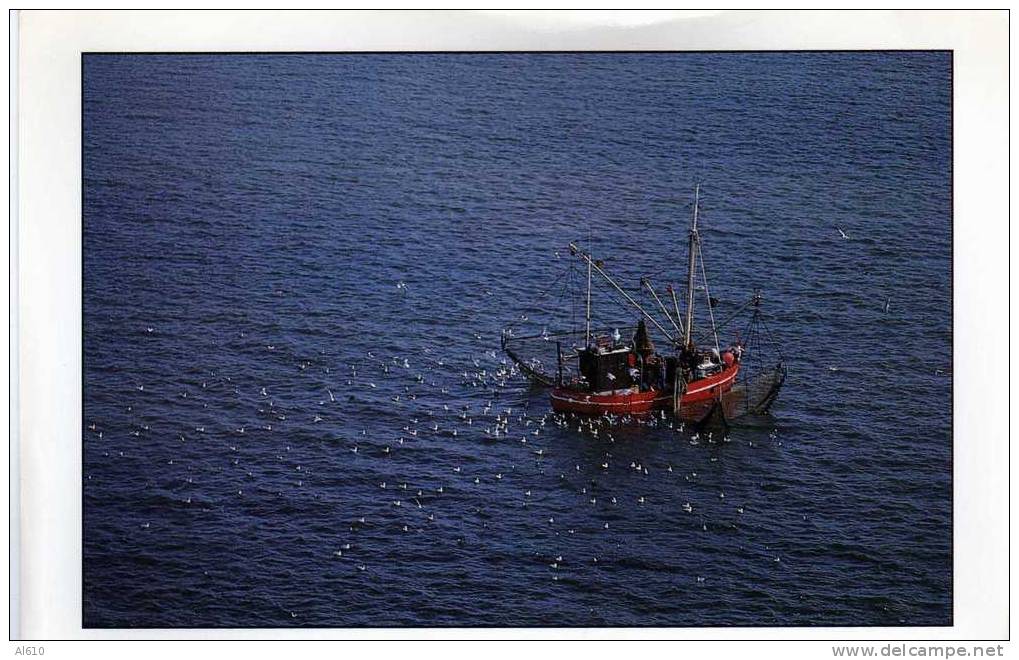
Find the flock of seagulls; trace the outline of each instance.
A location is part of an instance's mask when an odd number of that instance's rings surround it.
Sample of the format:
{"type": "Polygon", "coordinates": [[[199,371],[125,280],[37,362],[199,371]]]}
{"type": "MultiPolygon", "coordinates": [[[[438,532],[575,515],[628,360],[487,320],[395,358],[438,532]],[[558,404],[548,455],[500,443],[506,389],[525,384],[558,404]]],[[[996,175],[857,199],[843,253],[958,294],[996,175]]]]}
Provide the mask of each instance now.
{"type": "MultiPolygon", "coordinates": [[[[271,511],[278,501],[299,507],[311,502],[332,503],[331,515],[346,522],[334,545],[322,549],[323,556],[360,574],[383,568],[407,542],[392,537],[414,538],[412,542],[478,549],[492,538],[521,533],[518,542],[553,560],[547,564],[554,582],[569,568],[603,565],[624,550],[630,535],[649,525],[705,531],[711,526],[734,528],[749,506],[720,491],[712,504],[698,471],[680,466],[676,445],[688,445],[695,465],[715,463],[704,455],[733,441],[719,432],[691,433],[667,414],[581,418],[548,412],[544,396],[537,405],[515,365],[491,348],[456,360],[427,347],[407,355],[391,355],[374,348],[344,361],[324,355],[291,357],[293,378],[286,382],[252,382],[253,376],[210,370],[191,382],[172,385],[137,382],[123,398],[133,428],[111,427],[101,418],[87,420],[88,487],[101,488],[103,462],[121,460],[127,451],[137,476],[175,477],[178,505],[199,513],[218,507],[257,507],[271,511]],[[136,462],[155,453],[161,467],[140,467],[136,462]],[[601,555],[580,559],[581,548],[598,548],[601,555]],[[650,445],[642,439],[649,430],[663,440],[650,445]],[[167,396],[176,392],[178,402],[167,412],[167,396]]],[[[277,365],[291,350],[278,340],[258,343],[277,365]]],[[[137,524],[149,534],[167,527],[154,514],[137,524]]],[[[159,338],[153,327],[144,334],[159,338]]]]}

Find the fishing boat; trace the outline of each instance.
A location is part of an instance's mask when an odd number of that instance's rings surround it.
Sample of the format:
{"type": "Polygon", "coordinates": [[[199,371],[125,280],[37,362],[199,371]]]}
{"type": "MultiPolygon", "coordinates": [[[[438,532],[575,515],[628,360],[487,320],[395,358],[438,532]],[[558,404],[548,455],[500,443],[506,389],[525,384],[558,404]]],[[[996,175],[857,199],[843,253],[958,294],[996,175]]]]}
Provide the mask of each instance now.
{"type": "Polygon", "coordinates": [[[581,337],[574,332],[544,333],[537,336],[516,336],[512,328],[504,329],[502,347],[518,368],[536,382],[551,387],[550,404],[556,412],[589,415],[637,415],[665,409],[686,420],[702,423],[716,416],[726,421],[746,412],[765,412],[777,395],[787,373],[783,359],[763,369],[759,363],[753,375],[747,373],[752,341],[762,338],[761,296],[758,291],[737,312],[753,307],[754,313],[746,333],[723,346],[719,340],[719,331],[737,316],[717,325],[714,311],[719,301],[711,296],[704,265],[698,226],[700,188],[695,187],[692,217],[689,230],[683,315],[675,286],[669,285],[663,290],[672,307],[671,311],[648,277],[640,277],[641,290],[647,297],[642,305],[607,272],[604,263],[572,242],[568,253],[586,268],[585,326],[581,337]],[[592,292],[595,274],[626,305],[639,317],[633,329],[592,330],[592,292]],[[527,356],[526,344],[536,339],[555,344],[555,371],[549,374],[544,360],[534,355],[527,356]],[[702,316],[707,316],[706,332],[695,333],[697,293],[704,292],[702,316]],[[666,351],[658,352],[651,334],[655,333],[666,351]]]}

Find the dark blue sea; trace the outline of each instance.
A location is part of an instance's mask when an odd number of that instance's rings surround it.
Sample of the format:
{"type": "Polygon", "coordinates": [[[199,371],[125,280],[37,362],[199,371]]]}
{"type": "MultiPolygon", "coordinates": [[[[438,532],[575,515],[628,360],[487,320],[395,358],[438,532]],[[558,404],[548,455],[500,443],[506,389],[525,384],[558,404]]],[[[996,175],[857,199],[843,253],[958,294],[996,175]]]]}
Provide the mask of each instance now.
{"type": "MultiPolygon", "coordinates": [[[[949,53],[140,55],[83,56],[84,213],[83,622],[86,627],[607,626],[938,626],[952,623],[951,57],[949,53]],[[760,289],[764,317],[787,361],[788,379],[770,414],[701,433],[661,419],[618,421],[600,428],[551,416],[547,390],[529,385],[500,351],[501,330],[549,332],[577,321],[576,299],[561,300],[571,241],[581,241],[638,300],[641,274],[661,287],[684,279],[687,230],[697,183],[705,268],[722,316],[760,289]]],[[[637,316],[600,290],[594,300],[596,323],[633,325],[637,316]]]]}

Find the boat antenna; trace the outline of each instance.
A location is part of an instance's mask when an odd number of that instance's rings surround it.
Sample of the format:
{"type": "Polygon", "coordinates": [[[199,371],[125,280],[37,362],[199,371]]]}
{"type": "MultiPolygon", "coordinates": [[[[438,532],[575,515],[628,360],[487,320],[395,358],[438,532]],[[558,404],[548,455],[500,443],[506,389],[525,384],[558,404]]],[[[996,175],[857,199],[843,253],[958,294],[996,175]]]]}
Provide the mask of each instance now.
{"type": "MultiPolygon", "coordinates": [[[[585,347],[591,346],[591,303],[592,281],[592,261],[588,257],[587,284],[586,315],[585,314],[586,322],[585,347]]],[[[592,244],[591,233],[589,229],[589,251],[591,250],[592,244]]]]}
{"type": "Polygon", "coordinates": [[[657,328],[671,342],[675,343],[676,339],[670,332],[663,327],[656,318],[649,313],[617,284],[592,258],[577,247],[573,242],[569,244],[571,252],[578,255],[587,262],[589,268],[596,272],[603,278],[629,303],[634,307],[657,328]]]}
{"type": "Polygon", "coordinates": [[[689,253],[688,276],[687,305],[687,313],[685,327],[686,332],[684,345],[689,346],[692,338],[694,295],[695,261],[696,257],[696,247],[698,240],[697,226],[699,198],[699,182],[695,188],[695,201],[691,228],[689,234],[689,253]]]}

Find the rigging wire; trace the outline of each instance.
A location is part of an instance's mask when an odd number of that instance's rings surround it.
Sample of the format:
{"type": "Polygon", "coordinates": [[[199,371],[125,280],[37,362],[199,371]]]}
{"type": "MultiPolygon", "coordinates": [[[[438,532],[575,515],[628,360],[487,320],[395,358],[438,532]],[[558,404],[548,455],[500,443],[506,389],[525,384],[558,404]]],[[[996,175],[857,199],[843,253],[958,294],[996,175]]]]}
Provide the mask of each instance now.
{"type": "MultiPolygon", "coordinates": [[[[731,322],[740,317],[744,310],[753,302],[754,298],[752,297],[742,304],[723,321],[717,325],[716,331],[720,332],[731,323],[731,322]]],[[[705,333],[699,337],[699,339],[706,338],[707,334],[705,333]]]]}
{"type": "Polygon", "coordinates": [[[707,298],[707,306],[711,323],[716,352],[720,352],[717,331],[715,324],[713,311],[704,262],[699,239],[696,243],[697,256],[700,262],[705,294],[707,298]]]}
{"type": "MultiPolygon", "coordinates": [[[[559,285],[559,292],[557,304],[561,302],[569,288],[575,266],[572,262],[568,262],[565,268],[561,269],[553,278],[551,282],[536,296],[537,301],[547,298],[552,291],[559,285]]],[[[506,326],[510,329],[516,325],[515,320],[506,326]]]]}

